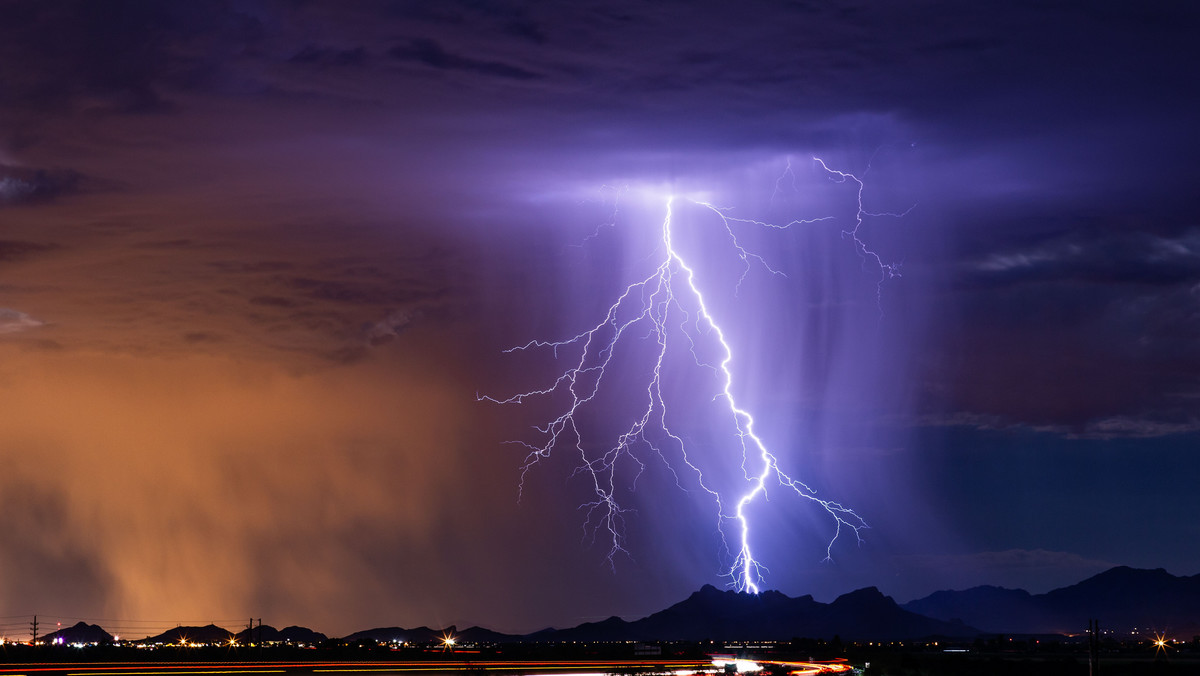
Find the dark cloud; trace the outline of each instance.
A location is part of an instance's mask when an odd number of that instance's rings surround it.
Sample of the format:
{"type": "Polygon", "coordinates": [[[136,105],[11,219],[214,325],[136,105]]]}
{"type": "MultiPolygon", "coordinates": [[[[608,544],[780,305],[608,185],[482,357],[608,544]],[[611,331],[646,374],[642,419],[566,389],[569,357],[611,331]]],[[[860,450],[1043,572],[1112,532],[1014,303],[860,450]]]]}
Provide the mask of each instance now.
{"type": "Polygon", "coordinates": [[[0,205],[26,204],[50,201],[63,195],[78,191],[84,178],[77,172],[64,169],[38,169],[0,165],[0,205]]]}
{"type": "Polygon", "coordinates": [[[278,296],[256,296],[248,299],[251,304],[283,308],[290,308],[295,307],[299,304],[298,301],[289,298],[278,296]]]}
{"type": "Polygon", "coordinates": [[[350,318],[345,314],[331,311],[322,312],[308,311],[292,313],[286,316],[287,323],[280,323],[270,326],[269,330],[279,332],[292,330],[292,324],[306,331],[322,334],[329,333],[342,335],[351,322],[350,318]]]}
{"type": "Polygon", "coordinates": [[[267,260],[260,261],[218,261],[207,263],[212,267],[223,272],[236,273],[251,273],[280,272],[293,269],[296,265],[290,261],[267,260]]]}
{"type": "Polygon", "coordinates": [[[136,248],[153,250],[158,249],[166,250],[173,249],[187,248],[197,244],[194,240],[186,238],[180,238],[178,239],[161,240],[142,242],[134,245],[136,248]]]}
{"type": "Polygon", "coordinates": [[[398,61],[419,63],[440,70],[459,71],[500,78],[519,80],[532,80],[540,78],[539,74],[521,67],[493,60],[479,59],[463,56],[449,52],[435,40],[424,38],[411,39],[407,44],[394,46],[387,54],[398,61]]]}
{"type": "Polygon", "coordinates": [[[318,65],[322,66],[347,67],[362,65],[366,61],[367,53],[363,46],[347,49],[343,49],[306,45],[288,60],[294,63],[318,65]]]}
{"type": "Polygon", "coordinates": [[[542,27],[535,22],[520,18],[517,18],[504,24],[503,29],[505,33],[528,41],[536,45],[542,45],[548,43],[548,38],[542,27]]]}
{"type": "Polygon", "coordinates": [[[63,111],[77,106],[121,113],[160,113],[175,110],[174,104],[162,93],[165,88],[219,87],[220,60],[261,40],[265,30],[259,19],[224,2],[206,6],[137,0],[99,4],[70,0],[56,3],[6,3],[0,10],[0,64],[0,81],[9,105],[24,109],[63,111]]]}
{"type": "Polygon", "coordinates": [[[1130,416],[1119,416],[1094,421],[1087,425],[1082,433],[1071,435],[1079,438],[1100,439],[1113,439],[1124,438],[1141,439],[1182,435],[1193,435],[1200,431],[1200,417],[1180,417],[1172,420],[1135,418],[1130,416]]]}
{"type": "Polygon", "coordinates": [[[1200,365],[1194,346],[1200,338],[1200,311],[1194,291],[1200,279],[1200,242],[1193,227],[1168,235],[1137,229],[1122,230],[1098,228],[1043,237],[1016,236],[1019,246],[999,247],[984,256],[963,261],[954,296],[959,321],[943,334],[945,351],[931,359],[930,377],[942,383],[931,399],[958,412],[983,416],[982,428],[1022,424],[1090,438],[1141,437],[1187,433],[1200,417],[1191,397],[1200,387],[1193,374],[1200,365]]]}
{"type": "Polygon", "coordinates": [[[86,3],[65,3],[37,6],[26,3],[7,3],[3,12],[6,52],[11,58],[21,54],[22,59],[6,58],[8,64],[38,62],[37,71],[22,71],[9,67],[1,75],[14,101],[37,106],[63,106],[76,96],[103,94],[119,109],[130,112],[149,111],[164,108],[164,103],[153,87],[153,76],[165,57],[151,36],[154,13],[150,3],[131,3],[102,7],[86,3]]]}
{"type": "Polygon", "coordinates": [[[198,343],[219,343],[223,341],[223,337],[215,333],[200,331],[184,333],[183,338],[186,342],[195,344],[198,343]]]}
{"type": "Polygon", "coordinates": [[[0,261],[6,262],[24,259],[38,254],[56,249],[57,245],[34,242],[9,240],[0,240],[0,261]]]}
{"type": "Polygon", "coordinates": [[[317,355],[321,358],[331,363],[346,366],[353,365],[361,362],[366,359],[369,353],[365,346],[356,344],[350,344],[335,349],[318,351],[317,355]]]}
{"type": "Polygon", "coordinates": [[[29,349],[45,351],[59,351],[65,348],[60,342],[50,339],[37,339],[22,342],[22,346],[29,349]]]}
{"type": "Polygon", "coordinates": [[[305,277],[293,277],[281,281],[288,287],[309,298],[350,305],[377,305],[401,302],[411,302],[426,297],[425,293],[408,287],[394,286],[376,283],[375,284],[350,280],[320,279],[305,277]]]}
{"type": "MultiPolygon", "coordinates": [[[[612,574],[579,540],[578,487],[566,458],[542,466],[517,507],[520,453],[502,444],[542,421],[534,411],[478,407],[476,391],[510,391],[555,369],[554,355],[505,355],[511,345],[575,334],[653,259],[663,193],[700,194],[740,216],[832,218],[755,241],[789,276],[752,275],[722,306],[739,349],[737,386],[753,398],[757,425],[821,492],[862,509],[873,531],[829,566],[775,565],[770,579],[792,594],[870,585],[913,598],[948,580],[1034,586],[1082,575],[1101,562],[1195,566],[1191,550],[1196,494],[1188,485],[1200,412],[1200,251],[1192,81],[1198,10],[1190,4],[875,2],[698,4],[610,2],[291,3],[0,2],[0,94],[7,203],[0,249],[0,351],[0,398],[23,448],[45,449],[76,482],[60,488],[45,473],[21,476],[39,487],[25,501],[68,512],[56,520],[18,509],[21,520],[65,529],[100,514],[61,568],[105,585],[128,612],[144,616],[260,600],[299,623],[356,622],[431,622],[425,611],[527,629],[589,615],[655,610],[716,577],[721,560],[710,505],[700,515],[660,466],[649,469],[629,521],[633,555],[612,574]],[[865,218],[861,237],[904,274],[877,287],[877,269],[841,233],[854,225],[855,186],[819,173],[809,155],[862,176],[867,210],[912,211],[904,219],[865,218]],[[182,588],[161,578],[165,569],[226,583],[182,588]],[[87,191],[96,176],[110,177],[121,190],[87,191]],[[163,463],[189,469],[162,480],[163,463]],[[111,492],[92,479],[110,470],[111,492]],[[559,561],[549,573],[529,560],[559,561]]],[[[784,557],[821,556],[825,524],[789,505],[764,545],[784,557]]]]}
{"type": "Polygon", "coordinates": [[[1136,231],[1086,233],[1076,232],[1064,237],[1041,240],[1035,246],[1014,250],[992,252],[983,259],[969,264],[969,270],[975,279],[993,284],[1007,284],[1073,281],[1082,284],[1152,286],[1170,286],[1200,282],[1200,231],[1192,229],[1174,237],[1162,237],[1150,232],[1136,231]]]}

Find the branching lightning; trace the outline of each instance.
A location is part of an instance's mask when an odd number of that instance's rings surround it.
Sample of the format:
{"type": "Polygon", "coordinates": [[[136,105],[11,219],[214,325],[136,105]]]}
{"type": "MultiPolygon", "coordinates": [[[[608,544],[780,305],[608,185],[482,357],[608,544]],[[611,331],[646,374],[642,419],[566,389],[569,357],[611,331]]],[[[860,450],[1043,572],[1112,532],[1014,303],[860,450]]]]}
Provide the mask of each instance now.
{"type": "MultiPolygon", "coordinates": [[[[535,397],[564,402],[558,414],[544,425],[535,426],[537,441],[515,441],[528,450],[521,469],[520,490],[523,494],[527,472],[558,450],[579,456],[575,473],[589,483],[595,497],[582,504],[585,531],[595,538],[602,532],[609,544],[607,558],[611,565],[618,554],[628,554],[625,544],[626,508],[618,502],[618,463],[631,463],[637,478],[652,455],[658,457],[674,476],[677,486],[694,485],[709,495],[715,507],[717,531],[725,543],[730,583],[737,591],[758,593],[767,570],[754,554],[751,505],[766,498],[769,491],[781,488],[820,507],[832,521],[834,532],[824,554],[830,559],[835,541],[849,533],[858,540],[867,523],[848,506],[820,497],[813,488],[782,470],[777,457],[755,430],[755,417],[734,397],[735,354],[699,285],[697,268],[675,244],[674,218],[677,205],[684,201],[710,211],[725,230],[721,235],[743,266],[738,287],[755,266],[774,276],[784,274],[740,242],[732,225],[783,229],[816,223],[831,217],[794,221],[780,225],[729,216],[727,210],[703,201],[672,197],[666,199],[657,266],[646,276],[626,286],[595,325],[566,339],[554,341],[532,340],[505,353],[549,349],[556,359],[569,358],[569,365],[547,386],[501,398],[480,395],[478,400],[504,404],[521,404],[535,397]],[[737,447],[746,484],[740,493],[725,494],[715,489],[693,457],[683,435],[676,433],[668,419],[669,400],[664,386],[670,347],[677,344],[687,349],[695,365],[711,370],[715,377],[714,402],[720,402],[737,447]],[[581,429],[584,411],[598,406],[597,399],[606,383],[614,378],[614,357],[620,344],[645,339],[652,347],[644,388],[631,395],[639,411],[607,444],[595,445],[581,429]],[[716,355],[707,361],[700,354],[716,355]]],[[[852,174],[832,169],[819,157],[812,160],[831,181],[856,185],[857,210],[853,227],[843,230],[865,263],[878,266],[880,283],[899,274],[898,267],[883,261],[858,235],[865,217],[882,216],[863,209],[863,181],[852,174]]],[[[791,174],[790,161],[783,176],[791,174]]]]}

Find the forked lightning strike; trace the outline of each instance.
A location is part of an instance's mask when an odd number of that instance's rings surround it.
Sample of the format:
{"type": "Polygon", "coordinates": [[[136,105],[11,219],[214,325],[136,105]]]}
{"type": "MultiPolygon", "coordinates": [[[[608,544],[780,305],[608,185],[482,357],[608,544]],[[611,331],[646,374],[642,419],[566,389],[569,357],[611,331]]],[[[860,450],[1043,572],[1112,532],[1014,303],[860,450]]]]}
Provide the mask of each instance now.
{"type": "MultiPolygon", "coordinates": [[[[529,469],[558,449],[568,448],[580,458],[575,474],[588,478],[596,497],[580,507],[586,512],[584,527],[595,538],[602,528],[611,543],[607,557],[611,565],[617,553],[626,553],[624,529],[625,508],[616,500],[618,461],[631,461],[639,476],[646,464],[645,452],[656,454],[674,475],[677,485],[684,488],[682,472],[711,497],[716,507],[716,525],[732,562],[726,574],[737,591],[758,593],[766,569],[753,554],[750,507],[776,485],[818,505],[831,517],[835,530],[826,547],[826,559],[831,556],[833,544],[848,530],[858,538],[866,523],[855,512],[837,502],[820,498],[811,487],[783,471],[776,456],[756,433],[754,416],[740,405],[734,395],[734,354],[697,283],[697,271],[674,245],[673,219],[676,202],[685,198],[670,197],[661,227],[662,260],[648,276],[627,286],[594,327],[560,341],[532,340],[505,353],[548,347],[557,359],[565,350],[579,355],[549,386],[500,399],[482,395],[477,398],[501,404],[520,404],[533,397],[563,396],[566,404],[562,412],[543,426],[536,426],[539,442],[516,441],[528,449],[521,473],[521,492],[529,469]],[[690,458],[688,444],[668,425],[668,405],[663,385],[669,346],[681,335],[696,364],[713,370],[717,380],[713,401],[725,402],[746,481],[742,494],[730,498],[711,487],[699,466],[690,458]],[[654,345],[644,391],[638,390],[638,413],[603,452],[590,452],[580,429],[580,412],[595,402],[612,369],[617,346],[626,340],[651,340],[654,345]],[[705,363],[696,350],[703,341],[712,341],[719,363],[705,363]],[[730,528],[737,535],[732,547],[727,532],[730,528]],[[667,459],[667,449],[677,458],[674,464],[667,459]]],[[[778,225],[733,217],[710,203],[687,200],[712,212],[723,226],[728,244],[744,265],[739,285],[755,264],[772,274],[782,275],[760,255],[748,250],[739,241],[730,222],[779,229],[826,220],[819,218],[778,225]]],[[[857,209],[854,228],[842,231],[853,240],[858,255],[879,266],[881,283],[899,272],[868,248],[858,236],[864,217],[901,214],[875,214],[863,210],[863,181],[851,174],[831,169],[820,158],[812,158],[832,181],[856,183],[857,209]]]]}

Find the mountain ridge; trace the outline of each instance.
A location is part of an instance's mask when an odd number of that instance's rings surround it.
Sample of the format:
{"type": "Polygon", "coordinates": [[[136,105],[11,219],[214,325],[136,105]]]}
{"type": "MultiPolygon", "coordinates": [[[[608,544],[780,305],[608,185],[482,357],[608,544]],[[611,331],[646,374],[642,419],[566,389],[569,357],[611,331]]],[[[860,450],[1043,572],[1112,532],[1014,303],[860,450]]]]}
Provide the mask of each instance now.
{"type": "Polygon", "coordinates": [[[1076,634],[1084,631],[1087,619],[1096,618],[1106,623],[1106,628],[1126,632],[1172,631],[1187,634],[1200,633],[1200,576],[1174,576],[1162,568],[1146,569],[1117,566],[1075,584],[1034,595],[1022,590],[988,586],[980,586],[960,591],[942,590],[902,605],[910,611],[943,620],[956,619],[992,633],[1035,633],[1076,634]]]}
{"type": "MultiPolygon", "coordinates": [[[[828,603],[817,602],[810,593],[792,598],[774,589],[755,594],[720,589],[707,584],[680,601],[640,619],[628,620],[615,616],[562,629],[548,628],[525,634],[507,634],[476,626],[461,630],[452,625],[443,629],[386,627],[358,630],[340,639],[346,642],[432,644],[451,636],[459,643],[496,643],[581,641],[780,640],[839,637],[844,640],[908,640],[933,637],[960,639],[989,634],[1080,634],[1091,618],[1098,618],[1109,631],[1171,631],[1178,635],[1200,634],[1200,576],[1175,576],[1163,569],[1142,569],[1118,566],[1076,583],[1041,594],[984,584],[964,590],[941,590],[901,605],[872,586],[845,593],[828,603]]],[[[287,642],[314,645],[327,641],[326,635],[295,625],[279,631],[266,625],[234,633],[211,624],[205,627],[178,627],[136,642],[171,644],[186,642],[287,642]]],[[[110,642],[113,638],[99,626],[80,623],[45,636],[66,643],[110,642]]]]}

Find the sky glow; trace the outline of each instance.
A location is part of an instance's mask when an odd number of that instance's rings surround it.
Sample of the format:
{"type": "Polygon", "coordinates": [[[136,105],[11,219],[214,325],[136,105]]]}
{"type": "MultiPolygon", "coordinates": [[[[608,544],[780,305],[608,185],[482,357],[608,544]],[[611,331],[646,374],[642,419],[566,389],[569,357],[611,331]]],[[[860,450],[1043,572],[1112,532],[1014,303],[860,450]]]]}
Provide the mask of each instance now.
{"type": "Polygon", "coordinates": [[[1200,5],[1156,0],[1136,3],[782,2],[703,3],[463,1],[428,3],[233,1],[229,3],[21,0],[0,3],[0,617],[85,618],[123,636],[148,636],[169,626],[248,617],[340,635],[372,626],[473,626],[516,632],[657,612],[705,585],[734,581],[823,600],[873,585],[902,603],[944,589],[989,584],[1043,592],[1120,565],[1198,574],[1200,437],[1200,147],[1192,98],[1200,5]],[[546,389],[578,368],[576,414],[568,387],[506,407],[476,400],[546,389]],[[747,503],[749,557],[743,555],[738,503],[766,470],[765,492],[747,503]],[[553,450],[531,424],[564,426],[553,450]],[[784,485],[801,479],[834,513],[784,485]],[[860,543],[845,526],[858,524],[841,505],[871,524],[860,543]]]}
{"type": "MultiPolygon", "coordinates": [[[[585,513],[585,531],[594,539],[601,533],[608,544],[607,561],[615,568],[617,555],[631,556],[625,546],[626,510],[618,497],[618,462],[633,465],[631,487],[636,484],[647,462],[661,461],[674,477],[680,490],[699,490],[711,496],[728,569],[728,584],[737,591],[757,593],[762,589],[766,567],[754,555],[751,506],[767,499],[770,488],[782,488],[819,506],[831,519],[834,529],[825,548],[825,560],[831,560],[833,547],[845,530],[859,541],[867,523],[851,509],[822,496],[805,482],[790,476],[754,429],[754,415],[739,405],[734,390],[734,353],[697,282],[698,273],[675,245],[674,208],[684,201],[712,213],[698,227],[720,227],[725,233],[719,240],[744,266],[734,288],[738,290],[751,271],[786,276],[763,256],[742,246],[733,229],[734,224],[780,230],[809,226],[831,219],[825,216],[793,220],[782,225],[731,216],[729,209],[668,195],[656,252],[662,258],[650,275],[623,288],[597,325],[571,337],[555,341],[533,340],[505,352],[543,350],[572,363],[547,386],[501,398],[481,394],[480,399],[499,404],[521,404],[531,398],[561,396],[566,407],[545,425],[535,425],[539,440],[516,442],[529,450],[521,471],[520,493],[524,494],[529,470],[558,450],[580,456],[574,473],[589,477],[594,496],[579,508],[585,513]],[[734,444],[697,454],[675,426],[688,418],[669,410],[690,405],[664,396],[664,381],[671,379],[676,361],[667,357],[685,346],[692,359],[682,366],[709,369],[716,378],[711,384],[711,398],[724,404],[734,444]],[[641,373],[644,391],[633,393],[643,404],[626,427],[620,429],[611,444],[594,442],[580,431],[580,421],[592,408],[611,371],[629,367],[616,357],[620,344],[639,340],[652,343],[651,357],[641,373]],[[706,471],[727,471],[739,466],[746,481],[728,491],[716,491],[705,479],[706,471]],[[734,459],[717,465],[696,458],[727,455],[734,459]]],[[[858,237],[864,218],[897,215],[863,211],[863,181],[851,173],[830,169],[821,158],[811,159],[832,181],[852,183],[857,206],[851,224],[842,229],[861,258],[879,269],[879,283],[898,274],[895,265],[887,264],[858,237]]],[[[797,190],[790,158],[771,195],[777,198],[782,182],[797,190]]],[[[742,359],[774,360],[774,355],[753,352],[742,359]]],[[[771,532],[759,533],[758,538],[771,538],[771,532]]]]}

